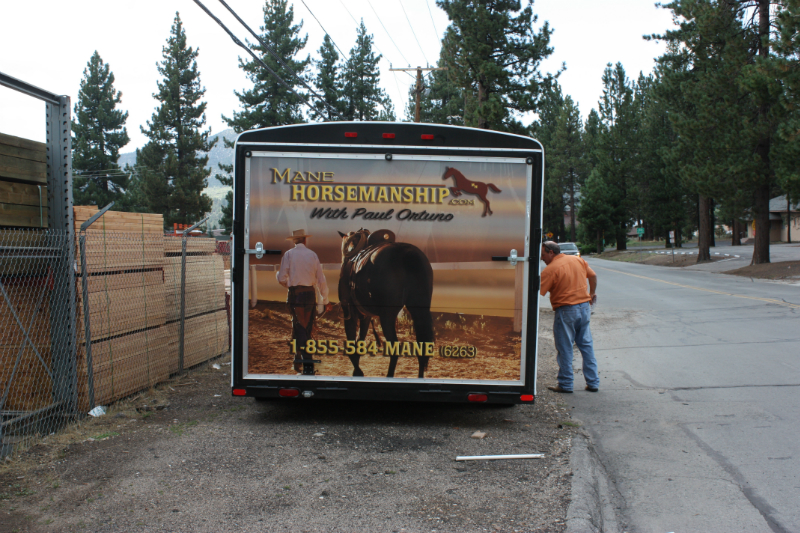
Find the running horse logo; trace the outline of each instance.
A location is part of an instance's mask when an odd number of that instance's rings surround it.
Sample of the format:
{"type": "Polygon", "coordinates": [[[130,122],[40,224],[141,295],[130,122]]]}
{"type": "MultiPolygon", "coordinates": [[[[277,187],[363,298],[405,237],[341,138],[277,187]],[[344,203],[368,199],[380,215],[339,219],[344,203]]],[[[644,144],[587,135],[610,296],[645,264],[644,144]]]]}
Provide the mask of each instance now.
{"type": "Polygon", "coordinates": [[[491,215],[493,214],[490,208],[490,203],[487,197],[488,189],[500,194],[501,190],[491,183],[486,184],[482,182],[468,180],[461,172],[454,168],[449,167],[445,167],[445,171],[443,175],[443,181],[453,176],[456,186],[448,188],[456,198],[463,193],[477,195],[484,204],[484,210],[481,216],[491,215]]]}

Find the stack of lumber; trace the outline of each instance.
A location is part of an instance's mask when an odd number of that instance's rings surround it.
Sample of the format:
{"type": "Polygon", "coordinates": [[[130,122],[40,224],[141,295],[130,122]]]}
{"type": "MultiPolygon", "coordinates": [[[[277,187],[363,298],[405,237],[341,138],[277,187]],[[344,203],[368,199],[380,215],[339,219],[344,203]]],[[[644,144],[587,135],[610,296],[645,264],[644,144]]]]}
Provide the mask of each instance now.
{"type": "Polygon", "coordinates": [[[47,227],[48,214],[47,205],[47,179],[46,144],[0,133],[0,226],[21,227],[47,227]]]}
{"type": "MultiPolygon", "coordinates": [[[[169,377],[173,360],[178,361],[171,353],[170,339],[171,332],[166,325],[92,343],[92,351],[95,405],[107,405],[116,400],[153,386],[169,377]]],[[[79,361],[79,409],[85,412],[90,409],[88,391],[86,360],[83,356],[79,361]]]]}
{"type": "MultiPolygon", "coordinates": [[[[213,254],[216,250],[216,240],[211,238],[197,237],[187,237],[187,255],[200,254],[213,254]]],[[[164,241],[165,243],[164,248],[166,255],[176,255],[180,256],[182,252],[182,237],[179,235],[170,235],[165,237],[164,241]]]]}
{"type": "MultiPolygon", "coordinates": [[[[186,260],[185,300],[185,316],[190,317],[211,311],[216,311],[225,308],[224,265],[223,257],[217,254],[207,255],[187,255],[186,260]]],[[[165,295],[167,315],[167,322],[180,319],[181,269],[181,256],[165,256],[164,271],[166,290],[165,295]]]]}
{"type": "MultiPolygon", "coordinates": [[[[210,238],[188,237],[187,242],[185,277],[185,315],[184,368],[188,368],[227,352],[229,348],[229,324],[226,309],[224,254],[218,254],[216,241],[210,238]]],[[[179,352],[179,341],[181,302],[181,239],[166,235],[164,266],[167,321],[171,329],[171,339],[175,339],[171,348],[177,359],[179,352]]],[[[170,370],[177,371],[179,366],[173,365],[170,370]]]]}
{"type": "Polygon", "coordinates": [[[0,298],[0,385],[9,387],[6,402],[2,407],[3,411],[30,411],[44,407],[52,403],[52,385],[49,373],[51,364],[49,291],[47,275],[39,277],[29,277],[18,283],[11,283],[8,277],[3,280],[5,290],[8,296],[10,305],[19,320],[23,325],[36,351],[25,341],[25,337],[7,303],[0,298]]]}
{"type": "MultiPolygon", "coordinates": [[[[165,301],[163,223],[162,215],[116,212],[108,211],[86,231],[86,257],[89,317],[91,340],[95,401],[96,405],[104,405],[165,380],[169,377],[170,357],[165,301]]],[[[83,286],[81,278],[75,292],[78,296],[79,382],[79,404],[82,409],[90,408],[88,394],[88,370],[85,347],[83,286]]],[[[80,225],[97,212],[96,206],[81,206],[74,209],[75,232],[79,233],[80,225]]],[[[78,247],[76,257],[79,273],[82,265],[78,247]]]]}
{"type": "MultiPolygon", "coordinates": [[[[163,216],[156,214],[128,213],[108,211],[91,225],[86,232],[86,253],[87,269],[91,273],[100,271],[104,272],[163,267],[164,248],[163,239],[163,216]]],[[[76,206],[73,211],[76,236],[82,224],[97,212],[97,206],[76,206]]],[[[79,269],[81,266],[80,251],[76,249],[76,258],[79,269]]]]}
{"type": "MultiPolygon", "coordinates": [[[[227,311],[223,309],[215,312],[199,315],[185,320],[184,368],[190,368],[217,356],[224,354],[229,350],[228,335],[229,324],[227,311]]],[[[169,342],[170,360],[175,362],[170,364],[170,373],[178,372],[179,344],[180,321],[169,323],[169,342]]]]}

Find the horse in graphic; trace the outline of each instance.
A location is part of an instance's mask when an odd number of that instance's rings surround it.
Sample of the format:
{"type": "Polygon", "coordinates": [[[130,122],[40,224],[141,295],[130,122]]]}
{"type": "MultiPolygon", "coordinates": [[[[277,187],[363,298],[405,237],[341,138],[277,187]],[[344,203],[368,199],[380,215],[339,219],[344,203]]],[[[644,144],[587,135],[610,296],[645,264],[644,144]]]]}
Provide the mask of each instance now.
{"type": "Polygon", "coordinates": [[[445,171],[442,179],[445,180],[451,177],[455,180],[456,187],[449,187],[449,189],[456,198],[463,193],[477,195],[484,204],[484,210],[481,216],[491,215],[493,214],[490,208],[490,203],[486,196],[490,188],[493,192],[499,193],[502,191],[493,184],[468,180],[461,172],[454,168],[449,167],[445,167],[445,171]]]}
{"type": "MultiPolygon", "coordinates": [[[[397,342],[396,323],[398,315],[404,307],[411,316],[417,343],[434,342],[433,320],[430,309],[433,287],[433,272],[429,260],[421,250],[412,244],[395,242],[394,232],[382,230],[373,233],[365,229],[345,234],[338,232],[342,238],[342,265],[338,288],[339,297],[344,317],[345,334],[348,340],[364,340],[374,317],[378,317],[386,342],[397,342]]],[[[349,356],[354,368],[353,376],[365,376],[359,365],[360,357],[357,353],[349,356]]],[[[418,356],[419,370],[418,377],[423,378],[430,357],[418,356]]],[[[394,377],[398,356],[391,356],[387,377],[394,377]]]]}

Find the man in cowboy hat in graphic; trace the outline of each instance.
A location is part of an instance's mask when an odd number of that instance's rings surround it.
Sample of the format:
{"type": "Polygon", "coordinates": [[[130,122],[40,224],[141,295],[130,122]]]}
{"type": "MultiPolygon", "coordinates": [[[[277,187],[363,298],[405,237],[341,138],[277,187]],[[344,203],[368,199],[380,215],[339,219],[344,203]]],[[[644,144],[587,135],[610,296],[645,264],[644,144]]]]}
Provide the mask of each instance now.
{"type": "Polygon", "coordinates": [[[316,289],[320,292],[323,299],[322,304],[331,307],[328,298],[329,292],[319,259],[316,253],[307,248],[308,239],[312,235],[306,234],[305,229],[293,230],[291,236],[286,239],[294,242],[294,248],[287,251],[283,256],[280,268],[276,275],[278,282],[289,290],[287,300],[292,316],[292,339],[296,340],[297,351],[294,366],[295,371],[308,375],[314,375],[313,363],[301,363],[300,361],[312,359],[305,353],[306,343],[311,337],[315,315],[316,299],[316,289]]]}

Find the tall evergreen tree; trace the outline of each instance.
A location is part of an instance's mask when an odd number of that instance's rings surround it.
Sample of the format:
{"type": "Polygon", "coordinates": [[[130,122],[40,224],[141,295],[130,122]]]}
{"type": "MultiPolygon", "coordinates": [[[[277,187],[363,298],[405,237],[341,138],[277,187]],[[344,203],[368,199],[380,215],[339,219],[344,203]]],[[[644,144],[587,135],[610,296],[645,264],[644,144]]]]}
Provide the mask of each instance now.
{"type": "Polygon", "coordinates": [[[586,176],[586,166],[585,149],[582,137],[583,125],[579,110],[570,96],[566,96],[556,121],[554,132],[551,138],[548,152],[550,172],[557,194],[568,202],[570,217],[569,240],[574,242],[576,238],[576,196],[586,176]]]}
{"type": "MultiPolygon", "coordinates": [[[[254,60],[239,59],[239,65],[253,84],[252,88],[235,93],[242,107],[242,111],[234,111],[231,118],[221,117],[237,133],[253,129],[301,123],[306,121],[302,101],[254,60]]],[[[294,10],[287,0],[266,0],[263,10],[264,23],[260,28],[260,39],[268,45],[282,61],[277,60],[259,43],[250,46],[265,64],[299,94],[303,94],[300,83],[295,75],[308,82],[308,69],[312,59],[308,56],[304,59],[296,59],[307,43],[307,36],[301,38],[302,22],[294,25],[294,10]]],[[[231,190],[226,196],[221,223],[226,229],[232,227],[232,208],[233,196],[231,190]]],[[[214,176],[225,186],[232,186],[233,165],[218,164],[220,172],[214,176]]],[[[234,142],[222,140],[228,148],[233,148],[234,142]]]]}
{"type": "Polygon", "coordinates": [[[549,160],[549,151],[554,139],[558,118],[564,105],[564,97],[560,86],[556,81],[545,87],[539,102],[538,119],[531,124],[529,128],[530,134],[545,146],[547,151],[548,162],[545,166],[544,178],[543,219],[543,227],[544,233],[552,233],[555,241],[563,241],[566,235],[566,231],[564,222],[565,204],[564,190],[557,175],[553,173],[549,160]]]}
{"type": "Polygon", "coordinates": [[[341,120],[345,110],[343,82],[339,55],[331,38],[326,33],[319,51],[320,59],[316,61],[317,71],[315,82],[316,90],[322,97],[323,101],[315,100],[314,104],[319,116],[324,117],[326,121],[341,120]],[[332,107],[341,116],[336,116],[331,110],[332,107]]]}
{"type": "MultiPolygon", "coordinates": [[[[465,90],[454,83],[448,70],[434,70],[423,78],[423,90],[420,100],[420,121],[426,123],[465,125],[465,90]]],[[[416,92],[416,82],[409,87],[409,97],[406,109],[406,120],[414,122],[415,116],[416,92]]],[[[437,65],[443,67],[448,64],[448,60],[445,56],[451,48],[446,43],[448,36],[444,36],[437,65]]]]}
{"type": "Polygon", "coordinates": [[[615,196],[611,189],[597,171],[593,171],[585,183],[579,214],[581,223],[579,241],[584,244],[593,244],[598,254],[603,252],[606,235],[614,236],[616,231],[615,196]]]}
{"type": "Polygon", "coordinates": [[[550,77],[538,71],[542,61],[553,52],[549,45],[551,30],[547,21],[537,33],[534,29],[537,19],[533,12],[532,0],[523,8],[520,0],[437,0],[437,5],[447,13],[450,21],[443,44],[447,47],[446,55],[448,72],[455,85],[468,91],[464,125],[487,129],[523,133],[524,129],[519,120],[522,113],[536,110],[543,85],[550,77]]]}
{"type": "Polygon", "coordinates": [[[800,201],[800,167],[797,163],[800,159],[800,71],[798,59],[800,58],[800,0],[786,0],[785,9],[777,14],[779,37],[774,48],[778,55],[775,66],[784,87],[780,102],[786,117],[779,127],[778,136],[780,143],[776,150],[778,180],[781,188],[789,197],[793,203],[800,201]]]}
{"type": "MultiPolygon", "coordinates": [[[[239,65],[245,72],[254,87],[236,93],[242,107],[242,111],[234,111],[232,118],[223,117],[227,124],[238,133],[252,129],[306,122],[303,109],[304,102],[280,83],[259,64],[252,60],[239,59],[239,65]]],[[[307,44],[307,36],[300,38],[302,22],[295,25],[293,6],[289,5],[288,0],[267,0],[263,9],[264,25],[260,27],[260,38],[281,58],[282,63],[277,60],[258,42],[250,47],[259,54],[263,62],[299,93],[301,85],[293,75],[291,70],[307,82],[307,70],[310,64],[310,56],[303,59],[294,59],[307,44]]]]}
{"type": "Polygon", "coordinates": [[[594,155],[597,161],[594,171],[605,183],[613,199],[613,216],[617,249],[622,250],[626,249],[628,227],[632,219],[631,211],[636,199],[629,192],[635,179],[637,148],[637,116],[634,98],[634,89],[628,78],[622,65],[618,63],[613,67],[609,64],[603,74],[603,96],[599,103],[600,130],[594,155]]]}
{"type": "Polygon", "coordinates": [[[769,199],[776,189],[779,160],[778,127],[784,119],[785,109],[779,104],[783,88],[775,69],[778,57],[771,52],[770,28],[785,6],[786,1],[754,0],[675,0],[665,5],[681,22],[679,28],[654,37],[665,40],[673,45],[660,61],[667,67],[684,64],[684,69],[664,68],[665,79],[672,77],[672,70],[678,73],[673,81],[681,103],[671,115],[678,137],[682,176],[693,183],[700,196],[701,246],[700,259],[707,258],[708,242],[705,229],[709,225],[710,211],[705,205],[709,196],[730,204],[725,197],[733,192],[746,194],[756,223],[756,239],[752,263],[769,262],[769,199]],[[771,12],[770,5],[778,9],[771,12]]]}
{"type": "Polygon", "coordinates": [[[167,224],[178,223],[194,223],[212,209],[212,199],[201,192],[206,188],[210,169],[205,168],[208,161],[207,153],[214,145],[209,140],[210,130],[201,131],[206,122],[205,113],[206,103],[201,100],[206,90],[201,85],[197,62],[198,51],[187,45],[186,33],[177,12],[170,35],[162,51],[163,60],[158,64],[158,71],[163,78],[157,82],[158,90],[153,96],[161,103],[142,131],[150,140],[141,150],[137,150],[137,166],[141,167],[143,185],[149,205],[153,212],[162,213],[167,224]]]}
{"type": "Polygon", "coordinates": [[[343,72],[345,109],[343,117],[347,120],[358,120],[362,121],[377,120],[395,120],[393,107],[390,99],[386,93],[380,86],[380,71],[378,66],[381,56],[374,53],[372,49],[373,43],[373,36],[368,34],[362,19],[359,27],[355,44],[351,50],[343,72]]]}
{"type": "Polygon", "coordinates": [[[108,64],[104,63],[96,50],[85,68],[74,110],[75,119],[72,123],[73,143],[73,168],[76,174],[87,174],[87,177],[74,177],[73,185],[74,205],[97,205],[102,207],[113,201],[120,201],[127,186],[128,176],[118,168],[119,150],[130,141],[125,125],[129,114],[117,108],[122,96],[114,87],[115,78],[108,64]]]}

